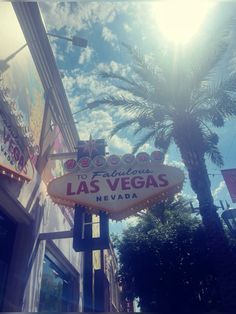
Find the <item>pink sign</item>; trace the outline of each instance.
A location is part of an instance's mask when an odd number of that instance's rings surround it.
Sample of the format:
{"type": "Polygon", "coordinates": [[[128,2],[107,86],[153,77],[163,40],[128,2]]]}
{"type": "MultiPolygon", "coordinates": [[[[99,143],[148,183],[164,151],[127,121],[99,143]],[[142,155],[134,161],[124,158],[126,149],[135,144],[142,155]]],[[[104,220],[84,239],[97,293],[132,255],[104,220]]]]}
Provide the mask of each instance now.
{"type": "Polygon", "coordinates": [[[73,207],[77,204],[84,205],[91,213],[96,213],[100,210],[106,211],[112,219],[119,220],[127,217],[142,209],[149,207],[152,203],[157,203],[168,198],[181,190],[184,179],[183,171],[173,166],[164,165],[154,161],[149,161],[141,164],[135,164],[131,166],[119,164],[116,168],[111,166],[102,169],[94,168],[89,168],[86,172],[78,170],[53,180],[48,185],[48,192],[54,202],[60,205],[64,205],[69,207],[73,207]]]}
{"type": "Polygon", "coordinates": [[[6,173],[11,175],[15,178],[21,178],[27,181],[32,180],[34,173],[34,167],[30,159],[28,149],[17,133],[16,125],[13,124],[8,116],[2,112],[0,112],[0,167],[3,168],[6,173]]]}
{"type": "Polygon", "coordinates": [[[233,203],[236,203],[236,169],[226,169],[221,171],[227,187],[233,203]]]}

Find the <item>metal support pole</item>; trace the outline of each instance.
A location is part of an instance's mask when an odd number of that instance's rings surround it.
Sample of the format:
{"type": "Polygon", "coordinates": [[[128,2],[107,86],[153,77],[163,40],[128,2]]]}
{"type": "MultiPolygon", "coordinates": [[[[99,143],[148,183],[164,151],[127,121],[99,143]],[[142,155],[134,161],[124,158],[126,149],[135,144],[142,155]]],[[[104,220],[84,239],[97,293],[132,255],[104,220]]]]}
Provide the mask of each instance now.
{"type": "MultiPolygon", "coordinates": [[[[93,251],[91,250],[86,250],[84,253],[84,278],[83,282],[84,286],[84,312],[93,312],[94,308],[93,307],[93,251]]],[[[84,233],[84,237],[87,239],[92,239],[92,223],[91,225],[92,219],[92,215],[86,213],[84,217],[84,221],[87,225],[85,227],[84,233]]]]}
{"type": "Polygon", "coordinates": [[[40,233],[36,239],[35,240],[33,247],[32,252],[29,259],[28,265],[28,269],[31,271],[34,261],[38,251],[39,246],[41,241],[48,240],[64,239],[69,238],[73,238],[73,228],[72,230],[66,231],[50,232],[44,233],[40,233]]]}
{"type": "Polygon", "coordinates": [[[27,46],[27,43],[26,43],[18,49],[13,53],[6,58],[5,61],[6,62],[10,61],[12,59],[22,50],[27,46]]]}

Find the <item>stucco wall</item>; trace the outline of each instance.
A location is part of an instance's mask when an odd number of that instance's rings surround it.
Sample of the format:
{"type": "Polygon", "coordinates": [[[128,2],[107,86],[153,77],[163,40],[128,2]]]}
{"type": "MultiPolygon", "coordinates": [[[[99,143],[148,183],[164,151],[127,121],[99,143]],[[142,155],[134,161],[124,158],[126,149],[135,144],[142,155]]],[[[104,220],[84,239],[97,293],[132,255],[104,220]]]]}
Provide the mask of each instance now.
{"type": "MultiPolygon", "coordinates": [[[[46,194],[46,187],[44,183],[41,183],[38,194],[40,199],[39,204],[43,205],[40,209],[44,211],[42,217],[36,213],[39,208],[35,208],[34,203],[31,210],[34,214],[35,218],[35,229],[37,229],[37,222],[38,224],[40,219],[40,225],[38,233],[62,231],[68,231],[72,228],[69,223],[63,214],[58,206],[52,203],[52,202],[46,194]]],[[[45,252],[46,241],[41,241],[38,250],[37,254],[34,261],[31,273],[24,296],[23,306],[22,310],[28,312],[32,312],[37,311],[39,302],[41,282],[43,265],[43,260],[45,252]]],[[[82,311],[82,279],[83,259],[83,255],[74,251],[72,247],[72,239],[61,239],[57,240],[54,240],[54,243],[64,256],[68,263],[70,267],[69,263],[80,275],[80,299],[79,310],[82,311]]]]}

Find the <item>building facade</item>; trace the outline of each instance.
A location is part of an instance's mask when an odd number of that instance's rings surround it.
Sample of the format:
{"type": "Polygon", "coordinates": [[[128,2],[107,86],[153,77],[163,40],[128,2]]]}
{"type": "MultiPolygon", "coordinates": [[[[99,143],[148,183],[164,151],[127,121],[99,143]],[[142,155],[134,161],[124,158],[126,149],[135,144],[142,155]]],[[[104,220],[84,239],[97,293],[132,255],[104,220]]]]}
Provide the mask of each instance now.
{"type": "Polygon", "coordinates": [[[43,240],[39,238],[40,233],[71,230],[73,226],[73,214],[66,209],[53,204],[46,192],[47,183],[54,177],[62,174],[63,170],[61,161],[48,160],[49,153],[71,152],[75,150],[78,137],[69,106],[60,77],[42,21],[38,7],[36,3],[1,3],[0,16],[0,36],[1,40],[0,57],[0,139],[1,150],[0,157],[0,310],[9,312],[22,311],[30,312],[37,311],[83,311],[82,279],[83,275],[83,258],[82,253],[75,253],[72,248],[72,239],[43,240]]]}
{"type": "MultiPolygon", "coordinates": [[[[85,265],[86,253],[73,251],[71,235],[66,239],[62,236],[53,236],[56,232],[66,231],[72,234],[73,224],[73,211],[53,203],[47,194],[47,185],[50,180],[63,174],[63,160],[50,158],[50,155],[68,152],[74,153],[79,139],[61,79],[43,23],[37,3],[27,2],[1,2],[0,7],[0,36],[1,40],[0,57],[0,311],[9,312],[30,312],[53,311],[57,312],[108,311],[120,311],[120,288],[116,279],[117,263],[113,250],[97,251],[91,252],[89,266],[85,265]],[[90,304],[85,306],[85,298],[90,304]]],[[[93,228],[96,234],[96,223],[93,228]]]]}

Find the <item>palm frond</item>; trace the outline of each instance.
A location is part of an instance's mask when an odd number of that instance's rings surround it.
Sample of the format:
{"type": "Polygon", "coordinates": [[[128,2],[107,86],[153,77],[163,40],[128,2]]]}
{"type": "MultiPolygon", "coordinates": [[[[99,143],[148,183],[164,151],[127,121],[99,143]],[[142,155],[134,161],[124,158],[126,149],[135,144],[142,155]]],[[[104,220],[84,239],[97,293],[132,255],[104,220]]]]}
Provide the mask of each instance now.
{"type": "Polygon", "coordinates": [[[216,145],[212,145],[206,152],[207,156],[208,155],[212,162],[213,163],[219,167],[222,167],[224,165],[223,158],[219,150],[216,145]]]}
{"type": "MultiPolygon", "coordinates": [[[[113,84],[118,90],[122,90],[131,94],[135,97],[137,97],[141,98],[146,101],[148,101],[154,103],[165,104],[169,102],[167,101],[166,101],[168,93],[166,84],[161,85],[156,82],[155,83],[155,87],[153,87],[149,80],[144,81],[142,76],[142,78],[136,78],[136,81],[132,78],[128,79],[128,78],[116,73],[112,72],[100,72],[100,74],[103,78],[119,80],[120,84],[113,84]]],[[[150,74],[146,73],[147,77],[150,74]]],[[[142,70],[145,71],[145,69],[142,70]]]]}
{"type": "Polygon", "coordinates": [[[213,126],[219,127],[223,127],[224,125],[225,119],[235,117],[236,115],[236,101],[231,98],[230,96],[223,92],[222,91],[221,99],[215,100],[214,99],[210,102],[211,106],[208,105],[206,108],[199,109],[198,112],[198,117],[203,119],[206,121],[211,122],[213,126]]]}
{"type": "Polygon", "coordinates": [[[135,128],[134,127],[133,134],[134,136],[143,131],[143,127],[138,124],[135,128]]]}
{"type": "Polygon", "coordinates": [[[141,80],[146,82],[154,87],[160,85],[164,78],[160,67],[157,66],[158,63],[154,63],[149,59],[145,58],[143,54],[141,53],[139,49],[131,47],[130,45],[123,43],[122,42],[123,45],[128,51],[132,57],[134,61],[133,68],[134,72],[141,78],[141,80]]]}
{"type": "Polygon", "coordinates": [[[103,77],[101,78],[112,79],[116,79],[126,83],[132,86],[136,86],[136,82],[132,79],[128,79],[128,78],[118,73],[116,73],[112,71],[106,72],[108,71],[101,71],[100,73],[99,71],[99,76],[103,77]]]}
{"type": "Polygon", "coordinates": [[[160,149],[165,153],[166,153],[169,147],[173,137],[173,131],[172,124],[171,124],[167,126],[166,125],[162,127],[158,127],[156,130],[155,137],[155,141],[154,143],[155,147],[160,149]]]}
{"type": "MultiPolygon", "coordinates": [[[[153,90],[151,87],[146,84],[144,84],[140,82],[141,83],[136,83],[136,85],[134,86],[124,86],[117,84],[116,86],[119,90],[123,90],[123,91],[131,93],[134,97],[139,97],[145,100],[149,100],[152,98],[153,90]]],[[[155,97],[155,101],[157,101],[159,99],[155,97]]]]}
{"type": "Polygon", "coordinates": [[[222,9],[219,5],[211,12],[214,17],[214,20],[209,17],[208,21],[213,21],[204,26],[205,28],[204,36],[201,32],[201,39],[199,34],[199,40],[196,39],[189,51],[191,55],[191,58],[186,58],[186,60],[191,60],[191,64],[187,66],[192,70],[192,84],[193,82],[192,88],[197,87],[200,82],[205,79],[209,80],[212,76],[217,65],[222,59],[223,56],[226,51],[229,44],[230,43],[229,38],[230,31],[232,30],[232,16],[226,14],[222,15],[222,9]],[[216,20],[215,16],[219,14],[219,18],[217,23],[213,22],[216,20]]]}
{"type": "Polygon", "coordinates": [[[87,105],[88,106],[92,106],[109,105],[120,107],[122,107],[126,109],[127,113],[134,113],[143,114],[152,112],[153,108],[153,104],[146,102],[141,99],[137,99],[124,96],[116,95],[118,96],[106,96],[103,98],[87,105]]]}
{"type": "Polygon", "coordinates": [[[201,97],[199,97],[198,102],[197,101],[193,110],[200,119],[211,122],[214,126],[219,127],[224,126],[225,119],[235,117],[236,115],[236,94],[234,90],[236,86],[236,82],[235,77],[226,81],[222,81],[212,86],[205,87],[201,97]]]}
{"type": "Polygon", "coordinates": [[[135,154],[141,146],[142,146],[147,143],[150,139],[154,139],[155,135],[155,130],[152,130],[150,131],[141,138],[133,147],[132,153],[134,153],[135,154]]]}
{"type": "Polygon", "coordinates": [[[129,127],[134,124],[137,123],[138,123],[137,118],[133,118],[126,120],[119,123],[113,128],[110,134],[110,137],[112,137],[120,131],[125,128],[129,127]]]}
{"type": "Polygon", "coordinates": [[[217,134],[212,132],[207,134],[206,132],[202,135],[204,135],[204,149],[206,154],[211,160],[214,164],[220,167],[223,166],[223,160],[222,155],[221,155],[217,146],[219,139],[218,135],[217,134]]]}
{"type": "Polygon", "coordinates": [[[92,102],[88,103],[87,104],[87,108],[92,109],[99,107],[101,105],[111,104],[111,101],[109,99],[105,98],[104,99],[96,100],[92,102]]]}
{"type": "Polygon", "coordinates": [[[215,107],[213,107],[214,110],[215,108],[224,119],[226,118],[235,117],[236,115],[236,94],[232,95],[230,92],[223,90],[219,90],[219,91],[216,96],[216,100],[215,107]]]}
{"type": "Polygon", "coordinates": [[[146,114],[139,115],[138,118],[138,122],[140,126],[140,127],[145,128],[147,128],[154,127],[157,121],[153,114],[150,115],[149,113],[144,113],[146,114]]]}
{"type": "Polygon", "coordinates": [[[213,76],[215,73],[215,68],[222,58],[225,52],[225,42],[216,44],[218,43],[212,41],[210,45],[206,44],[207,49],[202,49],[201,53],[200,54],[198,50],[198,54],[201,56],[201,60],[194,60],[192,61],[195,66],[192,66],[193,68],[191,72],[191,77],[189,82],[191,82],[191,88],[199,88],[202,81],[205,80],[210,80],[213,76]]]}

